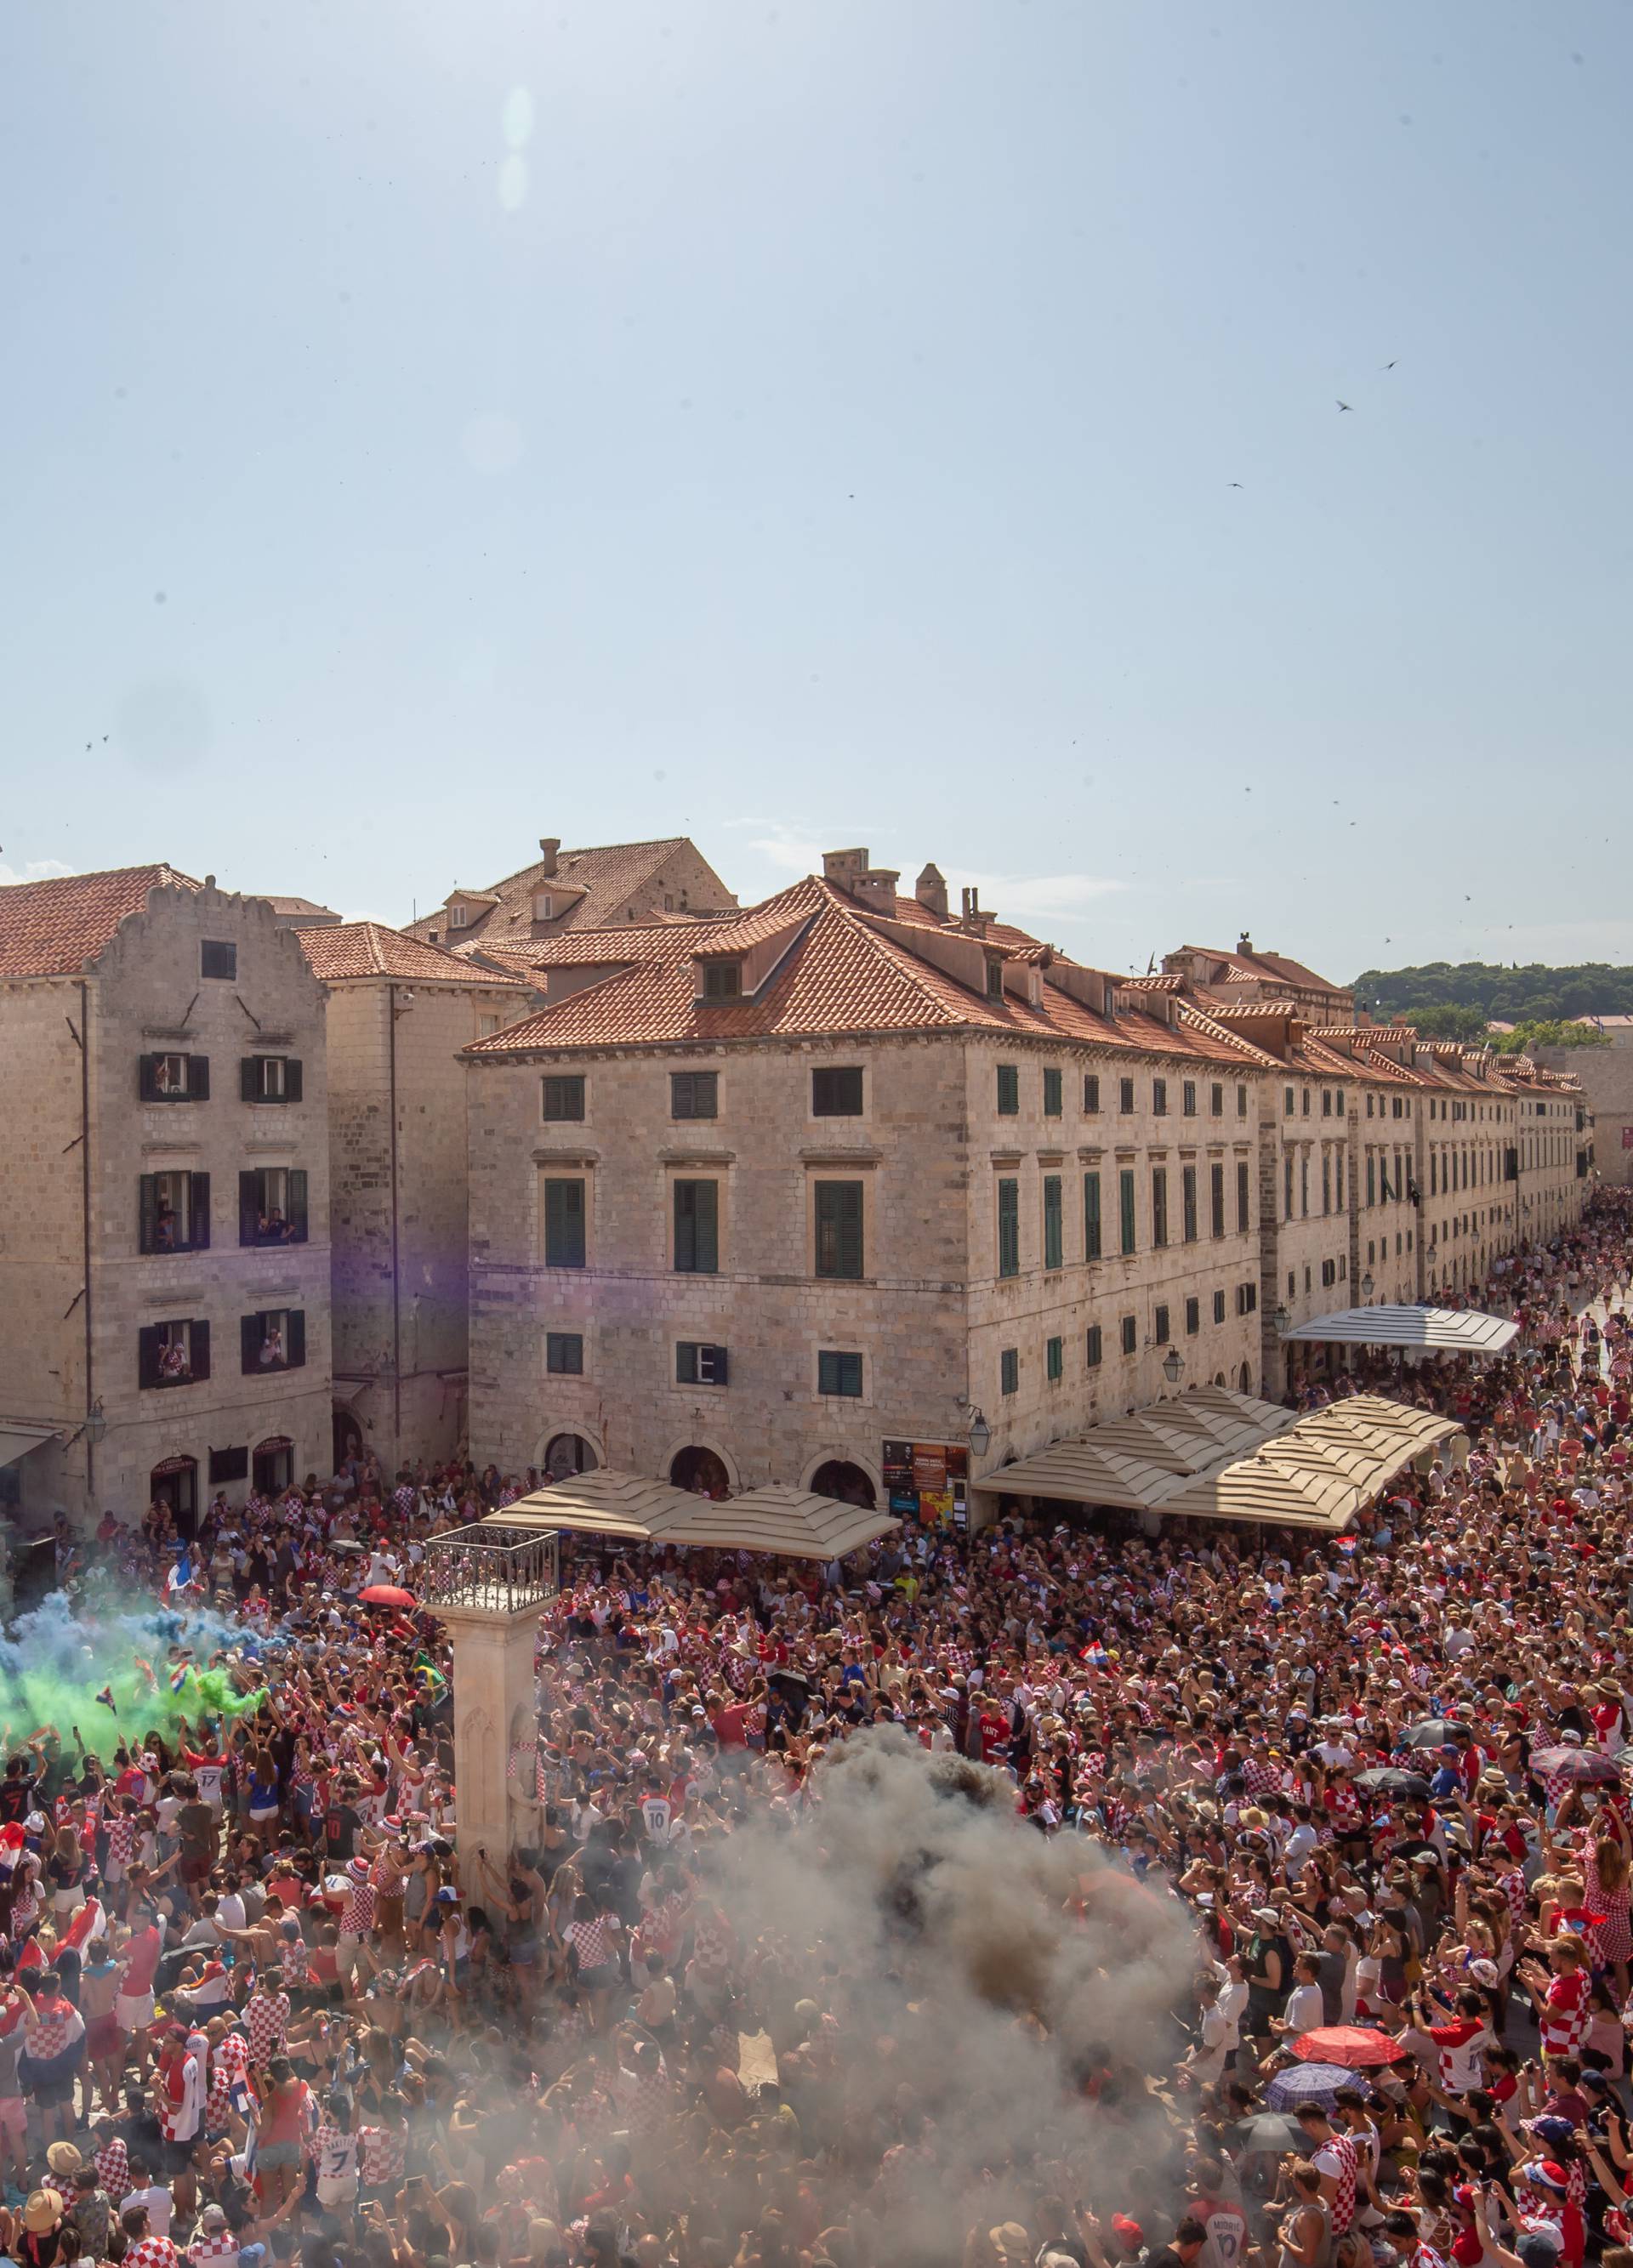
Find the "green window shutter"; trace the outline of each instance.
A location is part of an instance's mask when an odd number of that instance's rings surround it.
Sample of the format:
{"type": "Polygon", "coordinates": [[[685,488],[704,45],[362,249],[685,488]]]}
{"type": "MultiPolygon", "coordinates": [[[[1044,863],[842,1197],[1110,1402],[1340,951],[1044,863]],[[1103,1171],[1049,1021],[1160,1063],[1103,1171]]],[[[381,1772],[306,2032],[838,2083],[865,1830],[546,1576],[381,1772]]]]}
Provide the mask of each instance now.
{"type": "Polygon", "coordinates": [[[718,1183],[712,1180],[678,1181],[674,1185],[675,1272],[717,1273],[718,1270],[718,1183]]]}
{"type": "Polygon", "coordinates": [[[1097,1260],[1102,1255],[1101,1176],[1097,1171],[1084,1174],[1083,1180],[1084,1256],[1089,1261],[1097,1260]]]}
{"type": "Polygon", "coordinates": [[[1018,1392],[1018,1349],[1005,1349],[1001,1351],[1001,1392],[1007,1395],[1018,1392]]]}
{"type": "Polygon", "coordinates": [[[252,1056],[240,1058],[240,1099],[246,1101],[255,1101],[261,1098],[261,1076],[260,1059],[252,1056]]]}
{"type": "Polygon", "coordinates": [[[996,1106],[999,1115],[1017,1115],[1019,1110],[1018,1066],[1000,1064],[996,1071],[997,1101],[996,1106]]]}
{"type": "Polygon", "coordinates": [[[1251,1226],[1250,1172],[1247,1162],[1238,1162],[1237,1169],[1237,1226],[1239,1232],[1246,1233],[1251,1226]]]}
{"type": "Polygon", "coordinates": [[[862,1392],[862,1359],[860,1353],[842,1351],[823,1350],[818,1354],[818,1390],[820,1395],[859,1399],[862,1392]]]}
{"type": "Polygon", "coordinates": [[[1182,1169],[1182,1234],[1184,1242],[1196,1241],[1199,1233],[1196,1168],[1186,1165],[1182,1169]]]}
{"type": "Polygon", "coordinates": [[[306,1357],[305,1310],[287,1310],[284,1339],[285,1364],[290,1368],[304,1366],[306,1357]]]}
{"type": "Polygon", "coordinates": [[[1059,1382],[1063,1375],[1063,1343],[1060,1337],[1055,1336],[1046,1341],[1046,1375],[1049,1381],[1059,1382]]]}
{"type": "Polygon", "coordinates": [[[291,1169],[287,1177],[288,1202],[287,1218],[290,1227],[290,1241],[305,1242],[308,1236],[307,1200],[308,1176],[306,1169],[291,1169]]]}
{"type": "Polygon", "coordinates": [[[585,1184],[579,1179],[551,1178],[545,1181],[545,1265],[581,1269],[586,1263],[585,1184]]]}
{"type": "Polygon", "coordinates": [[[1136,1248],[1136,1226],[1134,1173],[1132,1168],[1123,1168],[1119,1173],[1120,1248],[1123,1255],[1133,1254],[1136,1248]]]}
{"type": "Polygon", "coordinates": [[[286,1059],[284,1065],[284,1101],[298,1102],[303,1100],[303,1075],[301,1059],[286,1059]]]}
{"type": "Polygon", "coordinates": [[[815,1189],[816,1273],[821,1278],[859,1280],[864,1275],[863,1185],[861,1182],[820,1181],[815,1189]]]}
{"type": "Polygon", "coordinates": [[[1224,1168],[1223,1164],[1215,1163],[1209,1168],[1210,1228],[1213,1238],[1223,1238],[1226,1233],[1224,1168]]]}
{"type": "Polygon", "coordinates": [[[138,1249],[141,1254],[152,1254],[158,1249],[157,1201],[157,1175],[146,1174],[139,1177],[138,1249]]]}
{"type": "Polygon", "coordinates": [[[1063,1227],[1062,1182],[1060,1175],[1046,1175],[1043,1183],[1044,1215],[1044,1264],[1046,1270],[1059,1269],[1063,1263],[1063,1227]]]}
{"type": "Polygon", "coordinates": [[[159,1381],[159,1361],[160,1326],[150,1326],[138,1329],[138,1388],[156,1388],[159,1381]]]}
{"type": "Polygon", "coordinates": [[[1103,1333],[1101,1325],[1089,1327],[1086,1336],[1086,1365],[1091,1368],[1100,1366],[1103,1361],[1103,1333]]]}
{"type": "Polygon", "coordinates": [[[1004,1177],[997,1182],[997,1272],[1000,1278],[1015,1278],[1020,1273],[1018,1181],[1004,1177]]]}
{"type": "Polygon", "coordinates": [[[1046,1068],[1043,1073],[1043,1104],[1045,1116],[1058,1116],[1062,1115],[1062,1072],[1058,1069],[1046,1068]]]}
{"type": "Polygon", "coordinates": [[[1165,1247],[1168,1240],[1167,1191],[1167,1168],[1159,1167],[1151,1169],[1150,1182],[1151,1202],[1151,1240],[1154,1247],[1165,1247]]]}

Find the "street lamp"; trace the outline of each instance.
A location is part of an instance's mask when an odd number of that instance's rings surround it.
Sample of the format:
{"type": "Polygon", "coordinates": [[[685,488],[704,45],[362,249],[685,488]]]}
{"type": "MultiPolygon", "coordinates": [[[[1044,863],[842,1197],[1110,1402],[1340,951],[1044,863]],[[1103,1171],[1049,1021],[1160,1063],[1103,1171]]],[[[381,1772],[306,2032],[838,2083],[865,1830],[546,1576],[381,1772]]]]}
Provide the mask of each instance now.
{"type": "Polygon", "coordinates": [[[1370,1270],[1363,1275],[1360,1286],[1363,1300],[1370,1301],[1374,1289],[1374,1279],[1370,1270]]]}
{"type": "Polygon", "coordinates": [[[977,1459],[984,1458],[991,1441],[991,1430],[979,1407],[973,1410],[968,1430],[968,1438],[971,1449],[977,1459]]]}
{"type": "Polygon", "coordinates": [[[85,1421],[83,1430],[86,1439],[93,1447],[100,1445],[107,1432],[107,1423],[100,1397],[92,1403],[85,1421]]]}
{"type": "Polygon", "coordinates": [[[1279,1302],[1271,1317],[1272,1327],[1278,1337],[1284,1336],[1290,1324],[1290,1314],[1284,1303],[1279,1302]]]}
{"type": "Polygon", "coordinates": [[[1170,1384],[1177,1384],[1185,1368],[1184,1359],[1177,1348],[1171,1346],[1161,1366],[1164,1376],[1170,1384]]]}

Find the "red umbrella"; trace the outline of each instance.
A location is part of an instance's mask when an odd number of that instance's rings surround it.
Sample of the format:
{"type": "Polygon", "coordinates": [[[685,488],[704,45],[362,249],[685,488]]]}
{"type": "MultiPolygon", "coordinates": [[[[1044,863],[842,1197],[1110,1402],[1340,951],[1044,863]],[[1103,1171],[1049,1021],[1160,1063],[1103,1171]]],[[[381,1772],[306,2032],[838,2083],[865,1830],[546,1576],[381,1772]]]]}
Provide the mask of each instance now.
{"type": "Polygon", "coordinates": [[[1393,2064],[1406,2051],[1400,2041],[1376,2028],[1351,2025],[1320,2027],[1303,2034],[1291,2045],[1291,2053],[1302,2061],[1360,2069],[1393,2064]]]}
{"type": "Polygon", "coordinates": [[[358,1594],[360,1602],[366,1604],[399,1609],[412,1609],[416,1602],[411,1594],[398,1587],[382,1584],[367,1587],[358,1594]]]}

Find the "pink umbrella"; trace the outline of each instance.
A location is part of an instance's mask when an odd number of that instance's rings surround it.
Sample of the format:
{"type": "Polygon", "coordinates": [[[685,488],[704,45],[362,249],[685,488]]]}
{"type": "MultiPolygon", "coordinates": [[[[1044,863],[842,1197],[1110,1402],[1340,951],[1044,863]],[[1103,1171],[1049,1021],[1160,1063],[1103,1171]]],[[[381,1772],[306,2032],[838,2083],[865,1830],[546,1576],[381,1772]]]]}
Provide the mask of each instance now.
{"type": "Polygon", "coordinates": [[[1304,2034],[1291,2044],[1290,2052],[1302,2061],[1357,2069],[1385,2066],[1398,2060],[1406,2051],[1398,2039],[1378,2029],[1353,2024],[1317,2028],[1304,2034]]]}
{"type": "Polygon", "coordinates": [[[402,1609],[412,1609],[416,1602],[411,1594],[403,1588],[390,1585],[378,1584],[366,1587],[358,1594],[361,1602],[402,1609]]]}

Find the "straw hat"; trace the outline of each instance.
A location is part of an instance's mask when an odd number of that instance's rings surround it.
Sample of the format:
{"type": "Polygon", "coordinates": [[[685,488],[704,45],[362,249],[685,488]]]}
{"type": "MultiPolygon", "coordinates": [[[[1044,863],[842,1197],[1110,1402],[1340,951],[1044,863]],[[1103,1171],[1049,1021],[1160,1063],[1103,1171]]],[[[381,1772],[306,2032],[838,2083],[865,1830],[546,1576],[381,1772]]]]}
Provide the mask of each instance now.
{"type": "Polygon", "coordinates": [[[80,2151],[70,2142],[60,2140],[49,2145],[46,2154],[48,2169],[53,2174],[70,2179],[79,2171],[84,2161],[80,2151]]]}
{"type": "Polygon", "coordinates": [[[41,2235],[50,2233],[61,2223],[64,2209],[63,2198],[55,2190],[40,2189],[30,2194],[23,2209],[24,2227],[32,2234],[41,2235]]]}

